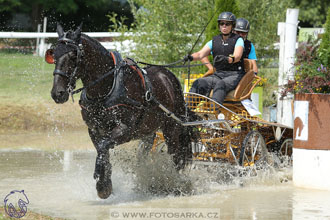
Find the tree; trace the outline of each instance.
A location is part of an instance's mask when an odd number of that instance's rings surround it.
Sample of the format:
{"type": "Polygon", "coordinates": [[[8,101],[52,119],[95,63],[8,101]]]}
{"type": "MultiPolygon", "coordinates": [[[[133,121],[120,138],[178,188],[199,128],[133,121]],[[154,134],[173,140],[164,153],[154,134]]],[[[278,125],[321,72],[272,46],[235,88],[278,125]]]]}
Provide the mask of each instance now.
{"type": "Polygon", "coordinates": [[[18,6],[19,6],[20,2],[17,0],[0,0],[0,12],[9,11],[10,11],[14,8],[18,6]]]}
{"type": "Polygon", "coordinates": [[[324,29],[325,27],[325,32],[322,36],[322,40],[318,51],[322,64],[328,67],[330,66],[330,28],[330,7],[328,10],[326,24],[325,22],[324,29]]]}
{"type": "MultiPolygon", "coordinates": [[[[192,0],[188,1],[184,0],[165,0],[161,1],[149,0],[130,0],[130,2],[135,20],[135,27],[131,30],[135,33],[132,38],[136,45],[134,49],[135,58],[146,62],[162,64],[166,63],[170,63],[180,59],[190,51],[198,36],[207,22],[207,16],[208,12],[212,6],[208,1],[192,0]],[[134,5],[140,5],[143,7],[137,7],[134,5]]],[[[198,42],[195,48],[199,49],[202,45],[203,39],[198,42]]]]}
{"type": "Polygon", "coordinates": [[[213,18],[212,19],[206,30],[206,38],[205,43],[212,39],[215,36],[219,34],[218,21],[217,22],[218,16],[221,12],[232,12],[236,17],[239,11],[238,6],[235,0],[215,0],[213,7],[213,10],[210,11],[208,17],[209,15],[209,19],[213,18]]]}
{"type": "Polygon", "coordinates": [[[299,16],[300,26],[309,27],[320,27],[325,23],[326,19],[326,14],[330,4],[328,0],[312,0],[314,1],[306,0],[293,0],[293,5],[295,8],[299,8],[299,16]]]}
{"type": "MultiPolygon", "coordinates": [[[[25,29],[25,31],[36,31],[38,24],[42,23],[43,17],[48,17],[48,28],[53,31],[55,30],[57,21],[61,22],[65,28],[72,28],[73,24],[78,25],[82,22],[84,22],[83,31],[103,31],[107,30],[110,24],[107,15],[114,12],[123,16],[127,17],[126,22],[128,26],[133,22],[133,19],[128,2],[121,2],[117,0],[94,0],[92,1],[84,0],[9,0],[0,0],[0,10],[1,26],[3,30],[5,30],[9,20],[13,17],[13,15],[18,13],[27,15],[27,17],[31,26],[25,29]]],[[[14,27],[12,30],[20,30],[14,27]]]]}
{"type": "Polygon", "coordinates": [[[278,50],[274,50],[274,43],[278,41],[277,28],[278,22],[285,21],[286,10],[290,5],[290,1],[274,0],[239,0],[240,17],[246,18],[250,23],[249,39],[252,41],[256,48],[257,55],[259,58],[258,65],[267,65],[268,62],[264,63],[260,61],[269,61],[269,59],[259,59],[269,57],[273,58],[278,57],[278,50]]]}

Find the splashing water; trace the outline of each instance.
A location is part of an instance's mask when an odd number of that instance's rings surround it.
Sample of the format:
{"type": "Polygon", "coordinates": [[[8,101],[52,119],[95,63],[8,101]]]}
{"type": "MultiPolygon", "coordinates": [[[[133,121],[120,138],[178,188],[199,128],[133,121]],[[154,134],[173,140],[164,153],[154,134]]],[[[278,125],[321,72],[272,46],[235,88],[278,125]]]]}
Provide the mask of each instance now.
{"type": "Polygon", "coordinates": [[[170,155],[161,152],[145,155],[139,154],[136,149],[129,148],[121,152],[116,149],[114,167],[120,167],[126,174],[130,174],[134,183],[134,191],[138,193],[155,195],[159,196],[164,195],[193,195],[212,192],[213,190],[238,188],[243,186],[264,185],[277,185],[277,184],[290,181],[292,176],[292,170],[289,161],[275,155],[271,155],[273,163],[269,164],[264,164],[263,167],[242,167],[227,163],[201,164],[188,164],[184,170],[178,171],[175,168],[170,155]]]}
{"type": "Polygon", "coordinates": [[[177,171],[169,155],[164,153],[162,154],[152,155],[152,156],[140,158],[137,164],[134,169],[136,178],[135,177],[136,185],[135,190],[141,191],[145,193],[151,193],[157,195],[165,195],[169,194],[182,195],[187,195],[192,193],[192,186],[191,179],[183,172],[177,171]]]}

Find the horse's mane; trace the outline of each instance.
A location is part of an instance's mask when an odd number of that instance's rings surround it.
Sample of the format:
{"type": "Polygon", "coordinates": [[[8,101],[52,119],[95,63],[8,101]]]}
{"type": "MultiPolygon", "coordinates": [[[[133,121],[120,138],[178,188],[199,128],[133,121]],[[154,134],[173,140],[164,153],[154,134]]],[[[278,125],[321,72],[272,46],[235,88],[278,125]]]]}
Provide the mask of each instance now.
{"type": "Polygon", "coordinates": [[[105,54],[108,55],[109,55],[109,53],[105,47],[98,41],[92,38],[87,35],[82,33],[81,36],[81,38],[86,40],[86,41],[90,42],[90,43],[96,50],[100,51],[105,54]]]}

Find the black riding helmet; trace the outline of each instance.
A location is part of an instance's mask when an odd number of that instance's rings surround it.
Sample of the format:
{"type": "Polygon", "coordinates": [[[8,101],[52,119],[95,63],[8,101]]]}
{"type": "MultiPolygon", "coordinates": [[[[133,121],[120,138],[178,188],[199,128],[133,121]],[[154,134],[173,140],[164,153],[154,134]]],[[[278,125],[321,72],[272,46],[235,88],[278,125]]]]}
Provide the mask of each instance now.
{"type": "Polygon", "coordinates": [[[250,26],[249,21],[243,18],[239,18],[236,20],[236,24],[234,30],[236,31],[245,32],[249,32],[250,26]]]}
{"type": "Polygon", "coordinates": [[[217,21],[219,22],[220,20],[227,21],[231,21],[233,24],[234,27],[236,21],[236,17],[233,13],[229,12],[222,12],[218,17],[217,21]]]}

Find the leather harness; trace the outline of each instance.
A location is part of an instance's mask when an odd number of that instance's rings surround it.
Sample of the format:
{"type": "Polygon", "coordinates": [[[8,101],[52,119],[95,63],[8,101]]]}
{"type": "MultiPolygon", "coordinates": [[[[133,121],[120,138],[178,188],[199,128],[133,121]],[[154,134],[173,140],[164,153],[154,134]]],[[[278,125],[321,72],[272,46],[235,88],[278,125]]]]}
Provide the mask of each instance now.
{"type": "Polygon", "coordinates": [[[152,87],[149,79],[145,70],[139,67],[135,61],[129,58],[123,60],[119,52],[114,51],[110,51],[110,55],[112,56],[114,62],[115,68],[113,74],[114,78],[112,87],[110,91],[106,96],[99,99],[88,99],[86,94],[86,90],[82,91],[79,103],[82,109],[89,111],[98,109],[102,106],[102,110],[111,110],[119,107],[142,108],[144,104],[126,96],[126,90],[124,85],[125,69],[127,66],[134,71],[133,72],[138,74],[139,78],[141,79],[141,83],[145,91],[144,99],[149,102],[153,99],[152,94],[152,87]]]}

